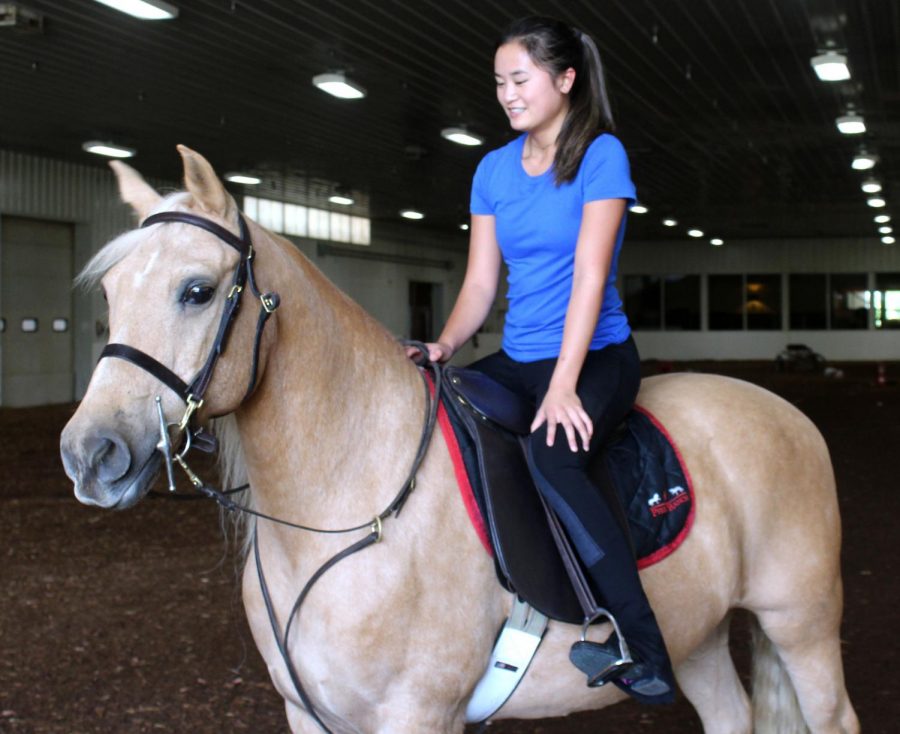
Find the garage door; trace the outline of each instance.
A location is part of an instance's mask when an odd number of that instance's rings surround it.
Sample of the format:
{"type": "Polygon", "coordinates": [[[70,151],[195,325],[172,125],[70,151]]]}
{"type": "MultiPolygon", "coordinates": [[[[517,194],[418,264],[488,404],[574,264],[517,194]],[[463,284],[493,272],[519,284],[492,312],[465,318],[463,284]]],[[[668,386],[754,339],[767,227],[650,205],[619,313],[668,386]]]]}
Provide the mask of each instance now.
{"type": "Polygon", "coordinates": [[[0,358],[2,362],[2,391],[0,401],[4,406],[26,406],[73,401],[74,393],[72,322],[73,226],[69,224],[14,217],[1,217],[0,222],[0,313],[2,328],[0,336],[0,358]]]}

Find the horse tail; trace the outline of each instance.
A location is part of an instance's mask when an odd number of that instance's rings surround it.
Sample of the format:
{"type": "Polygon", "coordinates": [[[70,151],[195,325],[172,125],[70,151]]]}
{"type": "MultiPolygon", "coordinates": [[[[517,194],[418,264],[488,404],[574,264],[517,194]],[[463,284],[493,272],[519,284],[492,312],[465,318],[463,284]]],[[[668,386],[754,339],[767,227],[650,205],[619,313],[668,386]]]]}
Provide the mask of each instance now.
{"type": "Polygon", "coordinates": [[[755,616],[751,615],[752,651],[753,649],[751,682],[754,730],[754,734],[808,734],[809,730],[805,723],[795,690],[788,673],[773,644],[765,634],[755,616]]]}

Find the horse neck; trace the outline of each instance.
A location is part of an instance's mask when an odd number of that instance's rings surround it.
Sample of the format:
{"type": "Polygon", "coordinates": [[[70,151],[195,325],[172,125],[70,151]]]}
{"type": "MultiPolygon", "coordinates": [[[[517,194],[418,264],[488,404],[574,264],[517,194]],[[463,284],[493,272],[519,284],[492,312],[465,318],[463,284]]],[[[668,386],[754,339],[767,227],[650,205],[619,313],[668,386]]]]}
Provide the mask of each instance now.
{"type": "MultiPolygon", "coordinates": [[[[278,313],[278,337],[269,354],[263,376],[255,395],[236,415],[255,504],[262,510],[307,524],[331,527],[354,525],[382,511],[398,492],[414,459],[424,419],[424,387],[415,367],[403,356],[402,349],[383,327],[339,291],[292,246],[284,244],[275,267],[260,268],[260,282],[273,283],[283,297],[278,313]]],[[[270,254],[261,251],[257,264],[262,265],[270,254]]]]}

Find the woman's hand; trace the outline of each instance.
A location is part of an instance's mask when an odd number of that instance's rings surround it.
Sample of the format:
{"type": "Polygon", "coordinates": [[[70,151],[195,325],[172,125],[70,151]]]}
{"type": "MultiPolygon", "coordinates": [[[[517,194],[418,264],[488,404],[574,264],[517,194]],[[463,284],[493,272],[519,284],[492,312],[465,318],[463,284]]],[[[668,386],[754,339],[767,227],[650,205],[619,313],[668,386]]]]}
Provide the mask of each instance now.
{"type": "Polygon", "coordinates": [[[553,446],[558,426],[562,426],[572,452],[578,452],[578,437],[580,437],[584,451],[588,450],[593,430],[592,422],[575,391],[571,389],[555,388],[551,385],[540,406],[531,427],[532,433],[545,422],[547,423],[547,446],[553,446]]]}
{"type": "MultiPolygon", "coordinates": [[[[435,362],[446,362],[453,356],[454,350],[447,344],[443,342],[425,343],[425,345],[428,351],[427,356],[430,361],[435,362]]],[[[406,351],[407,357],[414,359],[418,358],[422,353],[417,347],[407,346],[406,351]]]]}

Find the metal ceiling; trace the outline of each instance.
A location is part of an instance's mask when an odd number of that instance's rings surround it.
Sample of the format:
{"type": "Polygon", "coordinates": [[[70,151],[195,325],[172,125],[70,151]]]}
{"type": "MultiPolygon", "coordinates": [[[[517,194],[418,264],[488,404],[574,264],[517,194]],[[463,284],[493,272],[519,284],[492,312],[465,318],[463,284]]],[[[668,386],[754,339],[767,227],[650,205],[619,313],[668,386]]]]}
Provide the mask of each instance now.
{"type": "Polygon", "coordinates": [[[219,171],[254,170],[264,173],[257,195],[320,203],[336,183],[356,193],[355,213],[367,213],[375,220],[396,220],[399,208],[415,205],[428,214],[416,227],[454,230],[466,217],[470,179],[481,154],[511,138],[505,118],[495,99],[491,56],[497,31],[512,18],[533,13],[556,15],[592,34],[605,60],[620,135],[631,155],[633,175],[649,214],[630,217],[630,237],[645,239],[683,237],[687,225],[724,238],[876,236],[876,228],[850,160],[862,143],[882,158],[874,173],[884,185],[889,213],[900,214],[900,4],[893,0],[172,0],[181,12],[175,21],[141,22],[90,0],[16,0],[43,17],[41,32],[0,28],[0,147],[102,166],[80,147],[88,139],[112,140],[138,149],[132,164],[146,175],[176,180],[180,174],[174,144],[183,142],[205,154],[219,171]],[[846,51],[853,77],[848,83],[824,84],[812,73],[809,58],[829,46],[846,51]],[[363,101],[339,101],[312,87],[312,76],[341,68],[369,92],[363,101]],[[441,139],[440,129],[461,123],[488,139],[485,147],[468,149],[441,139]],[[850,104],[866,119],[864,136],[841,136],[833,122],[850,104]],[[660,224],[665,215],[681,224],[671,231],[660,224]]]}

